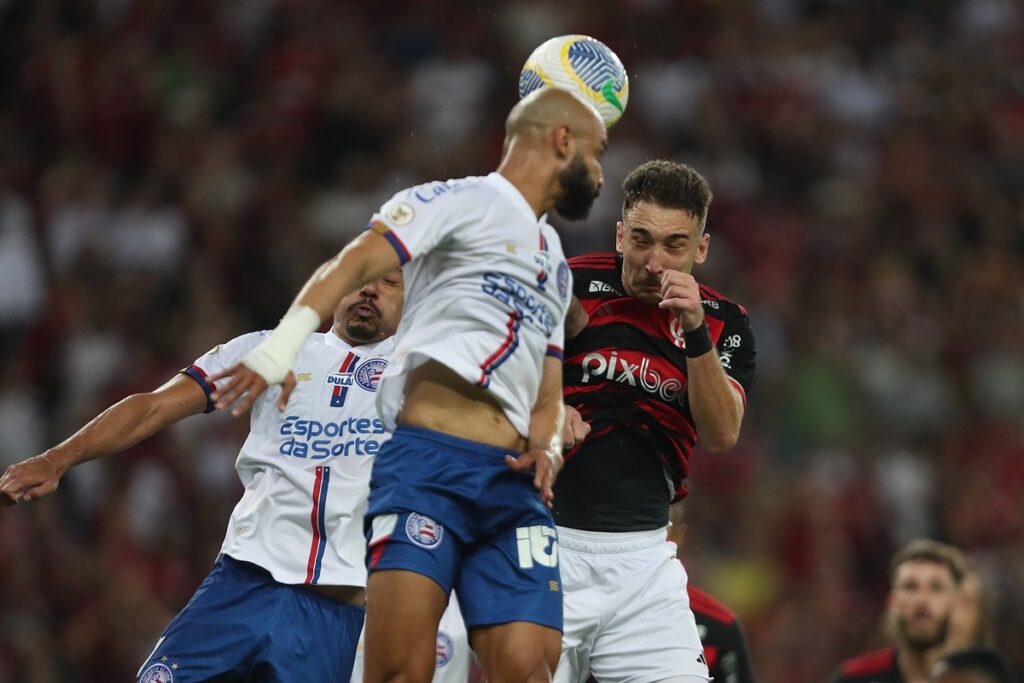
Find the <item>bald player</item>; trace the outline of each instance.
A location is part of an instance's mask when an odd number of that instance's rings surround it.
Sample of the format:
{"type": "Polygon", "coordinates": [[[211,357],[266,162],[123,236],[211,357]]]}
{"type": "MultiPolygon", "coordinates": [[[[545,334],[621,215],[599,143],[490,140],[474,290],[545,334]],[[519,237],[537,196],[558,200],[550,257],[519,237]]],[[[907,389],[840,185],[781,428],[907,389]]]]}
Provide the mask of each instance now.
{"type": "Polygon", "coordinates": [[[550,511],[553,480],[562,463],[562,352],[564,320],[571,292],[571,275],[557,235],[544,218],[552,208],[568,219],[584,219],[603,181],[599,159],[607,145],[606,129],[595,110],[561,90],[542,89],[521,100],[508,115],[500,168],[487,176],[428,183],[399,192],[372,217],[367,230],[312,276],[270,338],[221,375],[231,378],[216,395],[217,404],[243,411],[270,384],[281,383],[292,367],[297,349],[342,296],[382,274],[404,265],[406,304],[393,360],[381,381],[377,403],[386,426],[396,432],[374,462],[367,522],[369,580],[366,631],[366,681],[430,681],[434,671],[437,627],[452,588],[456,587],[473,647],[490,681],[549,681],[559,657],[562,622],[562,597],[555,530],[550,511]]]}

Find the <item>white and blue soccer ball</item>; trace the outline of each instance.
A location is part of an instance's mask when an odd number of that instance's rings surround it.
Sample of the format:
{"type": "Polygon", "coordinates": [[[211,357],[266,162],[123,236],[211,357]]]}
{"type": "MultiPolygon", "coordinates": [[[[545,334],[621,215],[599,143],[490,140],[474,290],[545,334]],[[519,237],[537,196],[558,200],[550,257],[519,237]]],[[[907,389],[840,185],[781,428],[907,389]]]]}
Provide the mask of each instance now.
{"type": "Polygon", "coordinates": [[[600,41],[589,36],[575,34],[554,37],[546,41],[534,50],[522,68],[519,81],[519,94],[520,98],[542,87],[554,87],[568,91],[595,107],[608,128],[617,122],[624,112],[628,99],[629,86],[627,73],[622,63],[615,53],[600,41]]]}

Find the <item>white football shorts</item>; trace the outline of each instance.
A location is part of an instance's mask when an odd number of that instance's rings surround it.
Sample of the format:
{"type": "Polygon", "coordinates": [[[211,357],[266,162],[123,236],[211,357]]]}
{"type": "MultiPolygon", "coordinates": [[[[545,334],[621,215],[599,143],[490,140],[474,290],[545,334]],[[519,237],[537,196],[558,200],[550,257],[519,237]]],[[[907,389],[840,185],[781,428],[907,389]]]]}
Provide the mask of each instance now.
{"type": "Polygon", "coordinates": [[[558,527],[559,561],[564,589],[564,628],[561,657],[553,679],[555,683],[583,683],[591,672],[600,683],[650,683],[683,676],[686,681],[709,681],[709,674],[686,589],[687,575],[683,566],[676,557],[676,544],[667,541],[666,529],[639,532],[617,533],[594,532],[558,527]]]}

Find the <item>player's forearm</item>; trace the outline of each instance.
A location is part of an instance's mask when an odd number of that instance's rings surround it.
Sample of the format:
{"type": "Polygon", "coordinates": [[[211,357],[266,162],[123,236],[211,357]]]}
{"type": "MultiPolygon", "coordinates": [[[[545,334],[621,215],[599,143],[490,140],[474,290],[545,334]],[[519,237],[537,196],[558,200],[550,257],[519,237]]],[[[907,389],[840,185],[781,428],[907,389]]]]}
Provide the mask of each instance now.
{"type": "Polygon", "coordinates": [[[574,338],[584,330],[589,321],[589,315],[578,298],[574,295],[571,299],[565,322],[565,339],[568,340],[574,338]]]}
{"type": "Polygon", "coordinates": [[[540,449],[556,454],[561,453],[563,440],[562,433],[564,418],[564,405],[559,396],[556,400],[552,400],[537,404],[531,414],[530,422],[529,445],[529,450],[540,449]]]}
{"type": "Polygon", "coordinates": [[[294,301],[293,307],[307,306],[315,311],[322,320],[330,318],[341,299],[369,282],[380,279],[400,266],[398,255],[382,236],[367,230],[351,242],[334,257],[320,266],[308,280],[294,301]]]}
{"type": "Polygon", "coordinates": [[[50,460],[65,471],[80,463],[121,452],[157,432],[171,421],[162,416],[157,399],[151,394],[134,394],[111,406],[66,440],[45,453],[50,460]]]}
{"type": "Polygon", "coordinates": [[[732,448],[738,440],[743,416],[742,403],[722,367],[716,353],[713,349],[697,357],[687,359],[687,393],[700,444],[704,450],[714,453],[724,452],[732,448]]]}

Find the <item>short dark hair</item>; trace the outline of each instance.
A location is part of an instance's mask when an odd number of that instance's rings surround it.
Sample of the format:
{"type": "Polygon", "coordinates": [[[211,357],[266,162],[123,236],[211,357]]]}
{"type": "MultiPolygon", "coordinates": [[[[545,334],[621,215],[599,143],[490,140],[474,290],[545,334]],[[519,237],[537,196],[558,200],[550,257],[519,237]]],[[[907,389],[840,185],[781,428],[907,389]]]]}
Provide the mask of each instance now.
{"type": "Polygon", "coordinates": [[[997,651],[988,647],[972,647],[945,655],[936,663],[935,671],[955,671],[977,673],[991,679],[992,683],[1013,683],[1006,659],[997,651]]]}
{"type": "Polygon", "coordinates": [[[937,541],[923,538],[913,540],[893,557],[890,564],[890,579],[894,579],[900,566],[908,562],[931,562],[943,565],[950,571],[956,585],[960,585],[967,571],[967,563],[961,551],[950,545],[937,541]]]}
{"type": "Polygon", "coordinates": [[[660,159],[646,162],[629,173],[623,182],[623,216],[640,201],[649,202],[665,208],[680,209],[688,211],[699,219],[702,231],[705,226],[708,210],[713,197],[709,183],[701,174],[689,166],[678,162],[660,159]]]}

